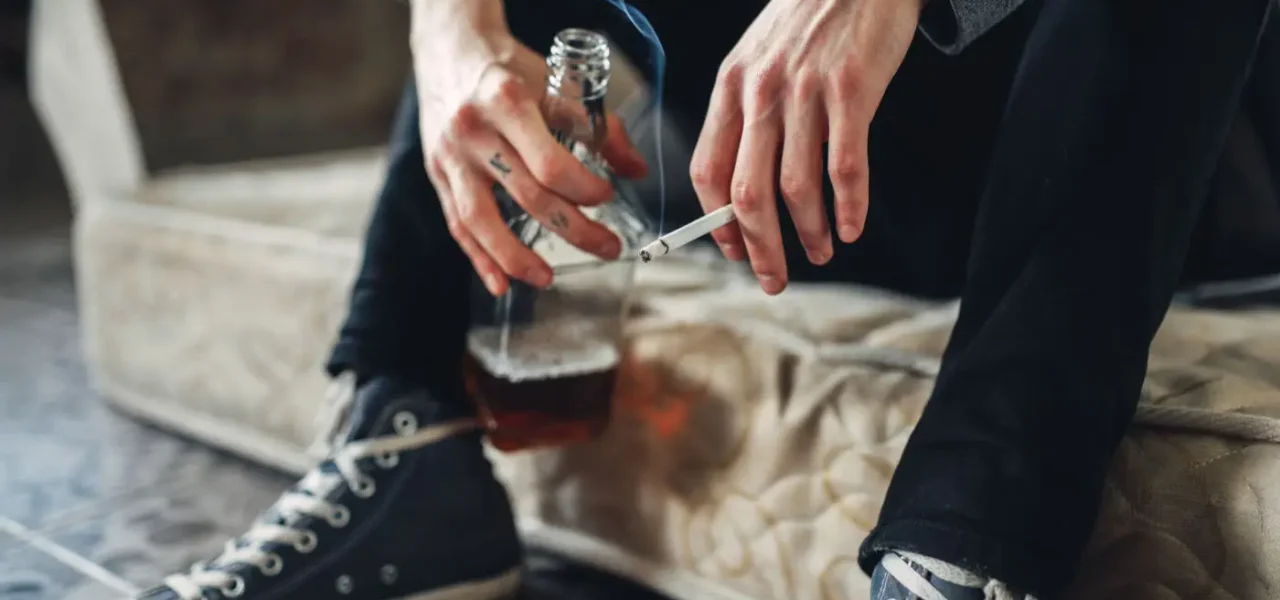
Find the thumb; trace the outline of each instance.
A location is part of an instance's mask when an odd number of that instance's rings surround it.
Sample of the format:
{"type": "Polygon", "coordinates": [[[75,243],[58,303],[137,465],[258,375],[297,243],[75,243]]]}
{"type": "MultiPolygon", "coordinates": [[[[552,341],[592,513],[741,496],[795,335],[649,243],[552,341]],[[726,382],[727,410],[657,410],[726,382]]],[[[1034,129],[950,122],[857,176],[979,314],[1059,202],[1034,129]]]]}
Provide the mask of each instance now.
{"type": "Polygon", "coordinates": [[[610,113],[607,117],[607,135],[600,150],[601,154],[619,176],[634,179],[645,177],[649,169],[643,157],[628,135],[624,121],[616,115],[610,113]]]}
{"type": "Polygon", "coordinates": [[[625,122],[612,112],[605,115],[605,138],[597,143],[586,134],[594,132],[585,106],[579,102],[568,101],[554,96],[546,96],[543,102],[543,111],[551,128],[569,132],[579,141],[590,143],[607,161],[614,173],[622,177],[633,179],[644,177],[648,171],[645,160],[627,134],[625,122]]]}

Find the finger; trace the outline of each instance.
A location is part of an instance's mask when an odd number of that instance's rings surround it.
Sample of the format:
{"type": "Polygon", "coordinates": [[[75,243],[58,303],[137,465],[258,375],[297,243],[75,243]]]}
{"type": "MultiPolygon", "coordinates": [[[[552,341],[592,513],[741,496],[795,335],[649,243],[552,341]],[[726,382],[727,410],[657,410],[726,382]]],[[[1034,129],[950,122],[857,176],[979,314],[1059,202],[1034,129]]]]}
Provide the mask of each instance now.
{"type": "Polygon", "coordinates": [[[520,159],[542,186],[576,204],[591,205],[606,202],[612,198],[613,190],[610,182],[592,173],[567,149],[555,140],[543,115],[538,99],[531,96],[517,79],[507,79],[495,85],[496,89],[488,95],[491,108],[487,117],[492,125],[514,148],[520,159]]]}
{"type": "Polygon", "coordinates": [[[492,189],[492,179],[460,162],[453,162],[446,166],[446,172],[455,201],[453,205],[457,212],[456,217],[462,228],[476,240],[481,248],[496,262],[503,272],[537,287],[545,287],[551,284],[552,272],[549,266],[534,252],[519,241],[507,225],[498,210],[492,189]]]}
{"type": "MultiPolygon", "coordinates": [[[[730,186],[734,172],[737,151],[742,135],[741,87],[740,76],[732,72],[720,76],[713,90],[707,116],[691,159],[690,178],[700,204],[706,214],[731,203],[730,186]]],[[[746,256],[741,230],[736,222],[714,230],[711,234],[727,258],[736,261],[744,260],[746,256]]]]}
{"type": "Polygon", "coordinates": [[[829,261],[833,253],[831,235],[822,194],[823,171],[822,166],[822,148],[825,131],[825,114],[818,95],[812,87],[800,82],[785,111],[784,139],[779,178],[779,188],[790,213],[800,240],[811,263],[821,265],[829,261]]]}
{"type": "Polygon", "coordinates": [[[568,101],[564,98],[549,97],[543,101],[543,108],[548,124],[553,130],[566,132],[576,140],[587,143],[596,148],[616,174],[628,178],[641,178],[647,174],[647,164],[629,136],[624,121],[614,114],[598,114],[593,117],[581,101],[568,101]],[[595,137],[594,133],[602,134],[595,137]]]}
{"type": "Polygon", "coordinates": [[[839,93],[831,93],[827,107],[829,126],[828,172],[835,194],[835,210],[838,235],[843,242],[850,243],[856,240],[864,230],[869,200],[869,173],[867,163],[867,140],[869,117],[852,99],[839,93]]]}
{"type": "Polygon", "coordinates": [[[467,257],[486,288],[494,296],[500,296],[506,292],[509,286],[508,278],[498,265],[461,224],[454,206],[455,200],[447,182],[447,178],[436,168],[428,168],[428,174],[438,195],[450,234],[467,257]]]}
{"type": "Polygon", "coordinates": [[[540,223],[576,247],[607,260],[617,259],[621,252],[621,242],[611,231],[599,223],[585,217],[575,205],[542,186],[538,181],[520,161],[514,149],[495,134],[475,136],[467,147],[472,153],[472,159],[486,168],[493,179],[501,185],[521,207],[540,223]]]}
{"type": "Polygon", "coordinates": [[[633,143],[627,131],[625,122],[616,115],[609,114],[606,121],[607,125],[607,135],[600,150],[602,155],[618,176],[634,179],[642,178],[647,175],[648,167],[643,156],[633,143]]]}
{"type": "Polygon", "coordinates": [[[787,271],[776,204],[776,180],[779,146],[782,140],[781,119],[771,107],[746,106],[744,112],[748,115],[738,152],[731,189],[732,202],[751,264],[763,290],[771,295],[779,293],[786,287],[787,271]],[[752,118],[753,114],[762,116],[752,118]]]}

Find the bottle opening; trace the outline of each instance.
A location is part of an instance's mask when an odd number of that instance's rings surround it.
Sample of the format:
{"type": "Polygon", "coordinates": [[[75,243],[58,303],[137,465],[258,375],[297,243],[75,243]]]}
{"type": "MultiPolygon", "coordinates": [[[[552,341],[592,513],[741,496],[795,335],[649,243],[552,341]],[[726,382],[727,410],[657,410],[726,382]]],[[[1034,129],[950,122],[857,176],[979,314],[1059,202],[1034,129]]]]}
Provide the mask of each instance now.
{"type": "Polygon", "coordinates": [[[590,30],[575,28],[569,28],[558,33],[553,42],[552,54],[576,55],[582,58],[590,58],[596,55],[600,55],[607,60],[609,52],[608,40],[601,34],[590,30]]]}
{"type": "Polygon", "coordinates": [[[603,34],[585,29],[571,28],[562,31],[555,36],[547,62],[549,69],[549,90],[556,95],[584,100],[601,99],[607,91],[610,72],[610,47],[607,39],[603,34]]]}

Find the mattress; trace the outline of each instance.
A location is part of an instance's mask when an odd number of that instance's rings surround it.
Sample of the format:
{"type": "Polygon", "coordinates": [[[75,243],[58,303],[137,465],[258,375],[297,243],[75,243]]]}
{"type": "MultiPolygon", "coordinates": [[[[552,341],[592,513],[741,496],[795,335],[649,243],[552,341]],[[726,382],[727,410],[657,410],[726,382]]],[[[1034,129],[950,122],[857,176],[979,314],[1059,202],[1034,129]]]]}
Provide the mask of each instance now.
{"type": "MultiPolygon", "coordinates": [[[[630,325],[615,422],[603,438],[580,447],[513,455],[494,454],[531,544],[629,577],[681,600],[837,600],[866,598],[868,582],[853,560],[859,543],[871,528],[898,457],[927,399],[956,308],[849,286],[796,285],[780,297],[764,297],[743,274],[702,255],[667,258],[641,269],[637,313],[630,325]]],[[[381,151],[373,151],[164,174],[130,199],[98,195],[80,204],[76,224],[76,260],[87,353],[95,381],[114,405],[131,414],[266,464],[297,472],[307,469],[326,383],[321,367],[340,323],[359,256],[359,238],[383,164],[381,151]]],[[[1101,517],[1070,598],[1085,600],[1280,599],[1280,319],[1270,311],[1219,312],[1177,307],[1156,338],[1138,421],[1119,449],[1102,500],[1101,517]]]]}
{"type": "MultiPolygon", "coordinates": [[[[859,544],[875,522],[887,485],[913,425],[924,408],[957,307],[954,303],[930,303],[849,286],[795,285],[780,297],[765,297],[743,276],[694,260],[659,261],[641,271],[640,313],[630,326],[613,426],[601,439],[575,447],[510,455],[494,453],[530,543],[639,581],[681,600],[831,600],[867,598],[869,583],[854,561],[859,544]]],[[[1175,307],[1156,338],[1137,422],[1120,447],[1101,501],[1100,519],[1069,598],[1084,600],[1280,599],[1280,314],[1265,311],[1228,313],[1175,307]]]]}
{"type": "Polygon", "coordinates": [[[139,193],[128,197],[97,196],[79,204],[74,231],[77,283],[86,355],[95,384],[114,406],[130,414],[274,467],[301,473],[315,460],[305,452],[320,431],[316,419],[328,385],[323,366],[343,316],[360,254],[359,242],[385,162],[383,149],[357,151],[180,170],[155,176],[139,193]]]}

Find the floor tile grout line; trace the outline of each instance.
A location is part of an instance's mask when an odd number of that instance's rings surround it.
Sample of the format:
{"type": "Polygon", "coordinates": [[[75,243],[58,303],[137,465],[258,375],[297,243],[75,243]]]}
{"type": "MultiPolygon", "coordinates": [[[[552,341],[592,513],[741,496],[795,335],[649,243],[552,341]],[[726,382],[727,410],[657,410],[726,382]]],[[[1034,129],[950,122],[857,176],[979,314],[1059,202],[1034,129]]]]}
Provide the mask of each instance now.
{"type": "Polygon", "coordinates": [[[139,593],[140,589],[92,561],[9,519],[0,516],[0,530],[86,576],[123,594],[131,597],[139,593]]]}

